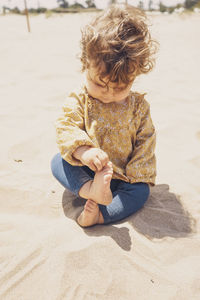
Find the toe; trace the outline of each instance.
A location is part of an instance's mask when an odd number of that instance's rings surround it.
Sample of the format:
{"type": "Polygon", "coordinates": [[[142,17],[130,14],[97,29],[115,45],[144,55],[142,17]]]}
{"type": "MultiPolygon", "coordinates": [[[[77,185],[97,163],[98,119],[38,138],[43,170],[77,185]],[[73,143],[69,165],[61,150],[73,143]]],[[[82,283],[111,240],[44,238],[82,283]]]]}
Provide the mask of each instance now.
{"type": "Polygon", "coordinates": [[[104,177],[104,181],[106,184],[111,182],[110,181],[112,177],[112,175],[110,174],[106,174],[104,177]]]}
{"type": "Polygon", "coordinates": [[[104,173],[113,173],[113,168],[108,166],[107,166],[103,169],[104,173]]]}
{"type": "Polygon", "coordinates": [[[113,170],[112,172],[109,168],[108,170],[104,170],[103,175],[104,176],[108,175],[111,176],[112,176],[113,172],[113,170]]]}
{"type": "Polygon", "coordinates": [[[112,162],[110,160],[107,164],[108,167],[111,168],[112,168],[112,162]]]}
{"type": "Polygon", "coordinates": [[[108,161],[107,165],[112,166],[112,162],[110,161],[108,161]]]}

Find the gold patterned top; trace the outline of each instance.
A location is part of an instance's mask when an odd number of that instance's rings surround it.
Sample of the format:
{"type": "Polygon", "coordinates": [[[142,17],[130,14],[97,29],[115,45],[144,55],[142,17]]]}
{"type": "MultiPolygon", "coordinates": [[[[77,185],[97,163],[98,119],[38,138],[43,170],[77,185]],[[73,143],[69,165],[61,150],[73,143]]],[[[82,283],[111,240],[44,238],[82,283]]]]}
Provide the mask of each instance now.
{"type": "Polygon", "coordinates": [[[107,153],[113,165],[113,179],[119,179],[130,183],[143,182],[153,185],[155,184],[156,170],[156,160],[154,152],[155,148],[156,136],[155,129],[150,114],[150,105],[144,98],[144,94],[140,94],[136,92],[131,91],[127,99],[124,103],[104,103],[88,95],[86,88],[82,88],[78,93],[71,93],[63,105],[63,113],[56,122],[57,142],[62,158],[72,165],[79,166],[83,166],[83,164],[72,156],[73,152],[80,146],[85,145],[96,147],[101,149],[107,153]]]}

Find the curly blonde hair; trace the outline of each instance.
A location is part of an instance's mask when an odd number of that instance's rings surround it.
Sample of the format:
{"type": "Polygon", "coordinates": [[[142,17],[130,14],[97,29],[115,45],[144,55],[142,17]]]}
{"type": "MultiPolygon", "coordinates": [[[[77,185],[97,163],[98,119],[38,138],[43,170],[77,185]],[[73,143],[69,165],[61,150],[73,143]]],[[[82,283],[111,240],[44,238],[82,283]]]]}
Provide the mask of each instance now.
{"type": "Polygon", "coordinates": [[[157,50],[158,43],[154,40],[152,40],[147,24],[147,18],[145,13],[139,9],[129,5],[112,5],[106,10],[97,15],[91,22],[82,29],[81,48],[82,50],[81,54],[82,70],[83,72],[89,68],[91,64],[98,69],[100,79],[107,78],[109,82],[121,83],[128,84],[134,80],[137,75],[147,73],[154,67],[155,61],[153,57],[157,50]],[[104,68],[102,72],[102,61],[104,64],[104,68]]]}

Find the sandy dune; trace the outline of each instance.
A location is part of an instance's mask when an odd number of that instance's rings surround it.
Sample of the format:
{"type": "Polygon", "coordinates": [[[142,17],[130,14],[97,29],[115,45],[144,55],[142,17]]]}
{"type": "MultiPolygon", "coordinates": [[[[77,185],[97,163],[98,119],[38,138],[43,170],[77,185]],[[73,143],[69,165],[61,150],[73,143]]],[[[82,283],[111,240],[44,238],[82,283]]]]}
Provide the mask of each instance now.
{"type": "Polygon", "coordinates": [[[79,71],[79,63],[76,58],[79,48],[80,27],[92,16],[88,14],[76,14],[63,16],[54,16],[48,19],[43,16],[31,17],[31,34],[27,33],[25,17],[17,16],[0,16],[0,123],[1,142],[0,153],[0,202],[1,206],[0,233],[0,299],[5,300],[113,300],[117,299],[130,300],[177,300],[200,299],[200,171],[200,84],[199,80],[200,60],[200,15],[180,16],[151,16],[153,36],[159,40],[160,44],[156,67],[149,75],[139,77],[132,89],[142,92],[147,92],[147,99],[151,105],[151,112],[157,131],[157,146],[156,151],[158,168],[157,185],[152,189],[150,198],[144,208],[136,214],[119,223],[105,226],[97,226],[84,230],[78,226],[75,220],[83,206],[82,200],[76,199],[55,181],[50,171],[50,161],[56,150],[54,122],[60,112],[66,93],[78,85],[82,77],[79,71]]]}

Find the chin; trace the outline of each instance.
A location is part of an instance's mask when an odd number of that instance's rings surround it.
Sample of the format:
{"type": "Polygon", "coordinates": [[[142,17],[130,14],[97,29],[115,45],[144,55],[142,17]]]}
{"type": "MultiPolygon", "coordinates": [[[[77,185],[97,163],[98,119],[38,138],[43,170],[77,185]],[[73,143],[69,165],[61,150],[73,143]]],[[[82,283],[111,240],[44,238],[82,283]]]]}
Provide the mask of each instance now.
{"type": "Polygon", "coordinates": [[[103,102],[112,102],[112,100],[107,99],[109,98],[104,98],[98,97],[100,98],[96,98],[103,102]]]}
{"type": "Polygon", "coordinates": [[[104,99],[101,98],[98,100],[104,103],[109,103],[114,102],[114,100],[104,99]]]}
{"type": "Polygon", "coordinates": [[[111,99],[107,98],[103,98],[99,97],[98,99],[103,102],[107,103],[116,102],[122,102],[122,101],[126,99],[124,98],[117,99],[115,98],[111,99]]]}

